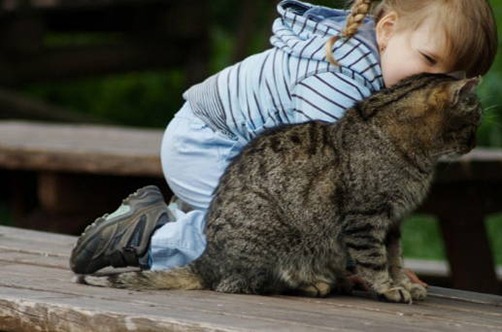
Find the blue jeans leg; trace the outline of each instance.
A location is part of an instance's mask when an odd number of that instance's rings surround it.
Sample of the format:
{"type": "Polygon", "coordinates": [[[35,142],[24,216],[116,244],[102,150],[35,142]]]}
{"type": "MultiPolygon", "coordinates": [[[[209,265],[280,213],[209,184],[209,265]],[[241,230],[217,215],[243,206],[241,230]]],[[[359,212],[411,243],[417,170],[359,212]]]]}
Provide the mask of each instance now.
{"type": "Polygon", "coordinates": [[[151,270],[162,270],[185,265],[200,256],[204,250],[206,245],[206,240],[203,232],[204,224],[205,210],[195,210],[185,213],[176,209],[177,221],[169,223],[157,230],[152,238],[150,249],[151,259],[151,270]]]}
{"type": "Polygon", "coordinates": [[[151,269],[157,270],[166,269],[187,264],[198,257],[205,250],[206,242],[204,232],[205,215],[215,189],[221,176],[232,157],[236,155],[244,145],[244,142],[233,140],[211,129],[197,117],[193,114],[187,102],[170,123],[165,132],[161,148],[161,161],[166,180],[173,193],[179,198],[192,206],[195,210],[185,213],[171,203],[170,207],[177,217],[175,222],[165,224],[153,234],[150,248],[151,264],[151,269]]]}

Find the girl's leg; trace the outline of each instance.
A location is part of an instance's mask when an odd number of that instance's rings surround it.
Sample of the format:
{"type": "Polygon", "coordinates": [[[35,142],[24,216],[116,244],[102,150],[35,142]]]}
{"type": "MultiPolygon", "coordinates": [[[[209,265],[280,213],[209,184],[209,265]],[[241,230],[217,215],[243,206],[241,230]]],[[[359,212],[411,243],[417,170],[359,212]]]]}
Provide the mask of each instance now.
{"type": "Polygon", "coordinates": [[[204,232],[204,221],[206,210],[210,203],[212,194],[229,161],[243,146],[243,142],[233,140],[219,133],[215,132],[193,114],[187,102],[169,124],[165,132],[161,148],[161,158],[164,174],[167,182],[174,194],[194,209],[186,214],[173,203],[169,207],[176,217],[176,222],[168,223],[156,230],[152,236],[150,248],[151,269],[158,270],[184,265],[197,258],[204,251],[206,244],[204,232]]]}
{"type": "Polygon", "coordinates": [[[185,264],[199,256],[205,248],[205,238],[203,234],[205,212],[210,202],[212,193],[231,156],[239,151],[241,144],[214,132],[192,114],[189,105],[185,104],[167,128],[162,146],[161,157],[166,178],[174,193],[191,207],[191,211],[187,213],[172,204],[168,207],[159,189],[153,185],[139,189],[124,200],[116,211],[98,218],[81,234],[70,256],[70,266],[75,273],[88,274],[108,266],[120,267],[131,266],[139,266],[143,268],[164,269],[185,264]]]}

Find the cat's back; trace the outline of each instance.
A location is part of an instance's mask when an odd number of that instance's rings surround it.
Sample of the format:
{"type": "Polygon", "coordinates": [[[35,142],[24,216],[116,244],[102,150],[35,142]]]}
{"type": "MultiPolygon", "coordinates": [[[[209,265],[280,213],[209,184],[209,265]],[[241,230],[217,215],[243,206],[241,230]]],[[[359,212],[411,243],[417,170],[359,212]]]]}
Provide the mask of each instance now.
{"type": "Polygon", "coordinates": [[[250,176],[254,179],[274,178],[278,181],[277,176],[282,175],[286,172],[292,176],[296,173],[308,176],[308,169],[316,168],[321,160],[325,163],[330,162],[333,156],[334,140],[332,135],[335,124],[319,121],[311,121],[303,123],[281,126],[267,130],[248,143],[241,153],[231,162],[221,182],[224,183],[226,177],[230,176],[236,179],[246,179],[250,176]]]}

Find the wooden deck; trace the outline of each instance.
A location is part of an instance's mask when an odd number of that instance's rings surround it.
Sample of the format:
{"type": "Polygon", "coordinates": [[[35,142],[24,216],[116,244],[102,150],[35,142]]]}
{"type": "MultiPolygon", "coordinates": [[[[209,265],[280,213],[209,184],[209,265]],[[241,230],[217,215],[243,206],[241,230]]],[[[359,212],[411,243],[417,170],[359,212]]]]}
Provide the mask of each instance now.
{"type": "MultiPolygon", "coordinates": [[[[162,130],[90,125],[55,124],[12,121],[0,121],[0,183],[4,178],[5,184],[1,192],[8,200],[14,226],[70,234],[79,234],[88,223],[104,213],[113,211],[123,198],[138,188],[148,184],[158,184],[168,200],[171,194],[162,175],[159,153],[162,130]]],[[[489,214],[502,212],[502,149],[479,148],[458,160],[440,163],[435,181],[429,196],[419,212],[437,216],[443,236],[453,287],[461,289],[502,295],[502,289],[497,279],[485,226],[485,219],[489,214]]]]}
{"type": "Polygon", "coordinates": [[[382,303],[363,296],[335,296],[324,299],[315,299],[287,296],[258,296],[221,294],[209,291],[157,291],[139,292],[91,287],[72,283],[72,274],[68,267],[68,257],[76,237],[5,227],[0,228],[0,331],[206,331],[470,331],[502,331],[502,297],[431,287],[429,296],[426,301],[412,305],[382,303]]]}

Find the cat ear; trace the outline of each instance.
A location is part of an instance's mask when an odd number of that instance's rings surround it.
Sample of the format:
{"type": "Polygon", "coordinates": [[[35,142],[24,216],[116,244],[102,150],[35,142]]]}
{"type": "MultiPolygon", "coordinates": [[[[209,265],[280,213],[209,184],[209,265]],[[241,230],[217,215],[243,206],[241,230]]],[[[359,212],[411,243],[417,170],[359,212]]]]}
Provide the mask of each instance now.
{"type": "Polygon", "coordinates": [[[475,77],[466,79],[463,80],[463,85],[461,89],[461,94],[465,94],[474,93],[477,87],[481,82],[482,80],[481,76],[479,76],[475,77]]]}
{"type": "Polygon", "coordinates": [[[458,81],[453,84],[453,103],[455,104],[466,95],[474,94],[477,87],[481,81],[481,76],[476,76],[478,77],[469,78],[461,80],[458,81]]]}

